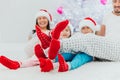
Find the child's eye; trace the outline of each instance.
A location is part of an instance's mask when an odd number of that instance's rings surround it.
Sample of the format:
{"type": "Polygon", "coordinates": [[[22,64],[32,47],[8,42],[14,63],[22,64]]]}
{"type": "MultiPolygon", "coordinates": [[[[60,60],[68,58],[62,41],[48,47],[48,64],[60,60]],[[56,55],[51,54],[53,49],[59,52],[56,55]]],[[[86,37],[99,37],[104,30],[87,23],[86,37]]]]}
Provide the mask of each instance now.
{"type": "Polygon", "coordinates": [[[85,27],[81,28],[84,29],[85,29],[85,27]]]}
{"type": "Polygon", "coordinates": [[[85,27],[88,29],[89,29],[89,27],[85,27]]]}
{"type": "Polygon", "coordinates": [[[113,0],[113,3],[116,3],[116,0],[113,0]]]}
{"type": "Polygon", "coordinates": [[[37,18],[40,20],[41,18],[42,17],[37,18]]]}
{"type": "Polygon", "coordinates": [[[67,33],[69,30],[66,30],[67,33]]]}

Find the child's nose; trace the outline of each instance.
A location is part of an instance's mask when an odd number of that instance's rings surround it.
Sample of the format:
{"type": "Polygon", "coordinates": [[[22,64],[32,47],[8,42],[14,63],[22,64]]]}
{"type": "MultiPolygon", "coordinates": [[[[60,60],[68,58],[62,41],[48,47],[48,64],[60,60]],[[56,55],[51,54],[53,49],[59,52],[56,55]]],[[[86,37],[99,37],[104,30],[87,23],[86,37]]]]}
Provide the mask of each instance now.
{"type": "Polygon", "coordinates": [[[86,32],[88,29],[89,28],[85,28],[86,32]]]}

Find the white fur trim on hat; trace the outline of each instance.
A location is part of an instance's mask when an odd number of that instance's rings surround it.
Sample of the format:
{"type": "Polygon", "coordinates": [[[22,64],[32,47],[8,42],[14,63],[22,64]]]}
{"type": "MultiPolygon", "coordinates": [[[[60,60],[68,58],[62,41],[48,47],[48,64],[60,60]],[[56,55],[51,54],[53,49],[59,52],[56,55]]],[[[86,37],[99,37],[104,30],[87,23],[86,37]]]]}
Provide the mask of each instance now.
{"type": "Polygon", "coordinates": [[[74,30],[74,28],[70,22],[70,20],[68,25],[71,31],[71,36],[73,34],[74,30]]]}
{"type": "Polygon", "coordinates": [[[84,26],[86,26],[90,27],[93,31],[94,33],[96,30],[96,23],[92,18],[88,17],[86,18],[80,22],[79,27],[80,31],[84,26]]]}
{"type": "Polygon", "coordinates": [[[42,10],[44,9],[41,10],[36,14],[35,19],[36,19],[41,16],[45,16],[49,21],[50,23],[52,21],[52,17],[51,14],[48,13],[47,10],[42,10]]]}

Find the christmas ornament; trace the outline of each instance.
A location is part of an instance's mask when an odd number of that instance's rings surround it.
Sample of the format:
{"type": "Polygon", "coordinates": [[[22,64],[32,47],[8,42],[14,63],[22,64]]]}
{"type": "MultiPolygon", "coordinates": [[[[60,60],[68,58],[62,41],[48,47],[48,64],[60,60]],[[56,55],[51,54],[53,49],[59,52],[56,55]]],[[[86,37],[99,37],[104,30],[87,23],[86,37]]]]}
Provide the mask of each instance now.
{"type": "Polygon", "coordinates": [[[59,14],[63,14],[63,7],[59,7],[57,10],[58,15],[59,14]]]}

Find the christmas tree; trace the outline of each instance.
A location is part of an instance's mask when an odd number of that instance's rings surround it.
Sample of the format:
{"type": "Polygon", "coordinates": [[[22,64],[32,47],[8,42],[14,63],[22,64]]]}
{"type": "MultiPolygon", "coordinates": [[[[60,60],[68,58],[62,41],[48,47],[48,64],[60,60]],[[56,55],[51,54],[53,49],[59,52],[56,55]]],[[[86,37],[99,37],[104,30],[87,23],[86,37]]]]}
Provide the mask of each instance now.
{"type": "Polygon", "coordinates": [[[65,19],[69,19],[72,25],[76,28],[77,28],[81,20],[86,17],[90,17],[94,19],[99,25],[102,23],[102,19],[104,15],[112,11],[112,0],[63,0],[63,1],[56,10],[59,15],[59,16],[57,19],[56,17],[54,21],[59,21],[65,19]]]}

